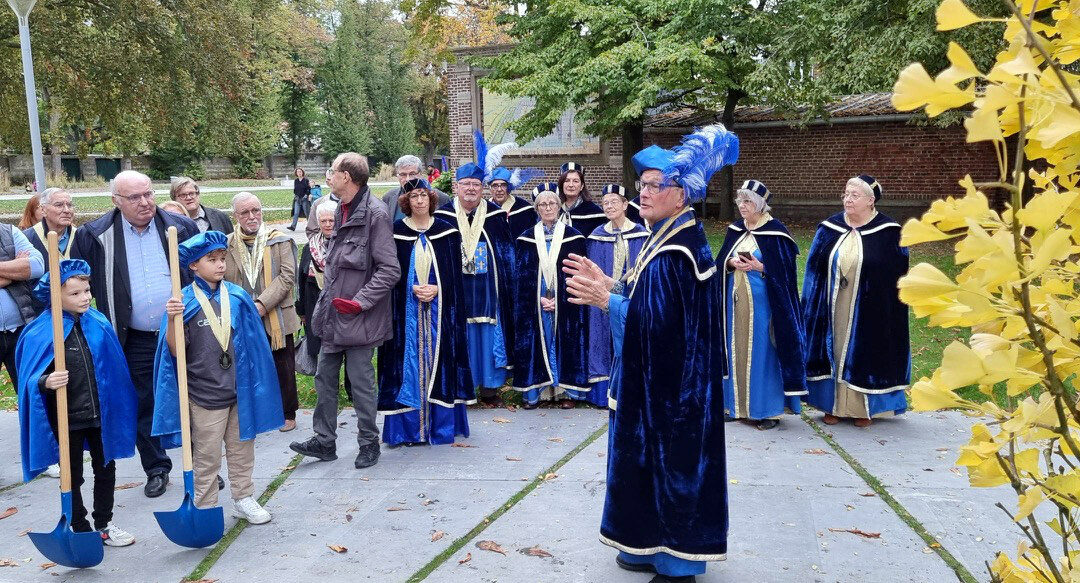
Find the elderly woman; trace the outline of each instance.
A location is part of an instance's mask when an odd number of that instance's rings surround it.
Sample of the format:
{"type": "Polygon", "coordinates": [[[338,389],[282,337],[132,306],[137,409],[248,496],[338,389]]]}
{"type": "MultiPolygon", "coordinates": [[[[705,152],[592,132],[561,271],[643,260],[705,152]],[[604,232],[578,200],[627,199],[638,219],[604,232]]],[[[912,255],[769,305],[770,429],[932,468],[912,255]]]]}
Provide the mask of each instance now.
{"type": "Polygon", "coordinates": [[[585,255],[585,239],[578,230],[559,220],[560,203],[557,184],[548,182],[534,188],[534,202],[540,221],[517,238],[515,247],[514,356],[514,388],[522,393],[526,409],[536,408],[540,400],[561,397],[560,406],[566,409],[575,407],[573,400],[585,400],[589,397],[586,349],[587,344],[586,307],[568,302],[565,287],[565,276],[560,268],[563,260],[571,254],[585,255]]]}
{"type": "MultiPolygon", "coordinates": [[[[627,215],[629,205],[625,188],[617,184],[608,184],[603,187],[602,204],[603,211],[608,221],[594,230],[588,237],[586,245],[588,258],[598,265],[606,275],[618,281],[624,281],[650,233],[646,228],[632,221],[627,215]]],[[[592,306],[588,311],[589,347],[588,351],[589,367],[589,381],[593,386],[588,400],[591,404],[605,408],[609,405],[607,391],[610,378],[613,357],[612,350],[613,346],[608,314],[592,306]]]]}
{"type": "Polygon", "coordinates": [[[561,172],[558,181],[558,192],[562,205],[559,219],[575,229],[585,235],[592,233],[596,228],[605,222],[606,217],[601,208],[591,200],[589,193],[584,181],[584,170],[582,166],[574,162],[568,162],[561,167],[561,172]]]}
{"type": "Polygon", "coordinates": [[[806,394],[804,342],[795,265],[798,247],[785,226],[770,215],[770,193],[764,183],[748,179],[737,192],[735,202],[742,218],[729,225],[716,261],[721,277],[718,281],[727,352],[727,367],[723,382],[726,420],[742,419],[752,421],[760,431],[775,428],[784,412],[801,412],[800,396],[806,394]]]}
{"type": "Polygon", "coordinates": [[[848,180],[842,199],[845,208],[819,225],[809,252],[802,296],[802,305],[807,353],[808,403],[825,413],[824,422],[831,425],[843,418],[854,418],[856,427],[868,427],[873,418],[903,413],[907,407],[905,391],[910,381],[910,351],[907,307],[898,298],[897,281],[908,269],[908,250],[899,244],[901,225],[875,209],[875,203],[882,197],[882,186],[870,175],[861,175],[848,180]]]}
{"type": "Polygon", "coordinates": [[[297,310],[303,322],[305,334],[304,348],[313,360],[317,360],[321,342],[311,327],[311,318],[316,303],[323,289],[325,260],[330,240],[334,232],[335,216],[338,206],[337,202],[329,200],[315,208],[319,230],[308,239],[308,244],[302,249],[298,269],[298,278],[299,298],[297,304],[297,310]]]}
{"type": "Polygon", "coordinates": [[[399,202],[404,217],[394,223],[394,239],[402,274],[391,294],[394,336],[381,346],[378,359],[379,391],[379,410],[386,413],[383,429],[383,441],[390,445],[451,444],[457,435],[469,436],[466,405],[475,402],[475,393],[468,361],[463,290],[458,275],[461,270],[460,233],[448,222],[433,217],[439,198],[425,179],[415,177],[403,184],[399,202]]]}

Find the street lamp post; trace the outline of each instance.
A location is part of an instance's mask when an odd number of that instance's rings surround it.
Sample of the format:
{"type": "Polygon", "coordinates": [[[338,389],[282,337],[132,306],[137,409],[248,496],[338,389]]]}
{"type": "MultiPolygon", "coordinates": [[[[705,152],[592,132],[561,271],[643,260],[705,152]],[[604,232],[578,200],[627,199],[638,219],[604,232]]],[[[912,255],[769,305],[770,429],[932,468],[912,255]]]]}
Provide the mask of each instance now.
{"type": "Polygon", "coordinates": [[[46,188],[45,174],[39,124],[35,83],[31,50],[31,44],[28,17],[37,0],[6,0],[17,16],[19,28],[25,91],[29,122],[36,189],[39,193],[46,188]]]}

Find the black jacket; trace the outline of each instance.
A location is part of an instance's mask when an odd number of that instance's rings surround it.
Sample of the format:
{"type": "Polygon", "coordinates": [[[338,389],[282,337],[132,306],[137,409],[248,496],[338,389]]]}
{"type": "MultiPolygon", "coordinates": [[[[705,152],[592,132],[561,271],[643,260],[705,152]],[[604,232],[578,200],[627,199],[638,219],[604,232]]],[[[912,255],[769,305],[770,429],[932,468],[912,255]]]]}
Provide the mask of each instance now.
{"type": "MultiPolygon", "coordinates": [[[[100,426],[101,410],[92,355],[83,333],[78,318],[65,341],[65,357],[68,376],[67,393],[69,430],[74,431],[100,426]]],[[[50,365],[38,381],[38,386],[43,394],[50,425],[56,430],[56,391],[45,388],[45,378],[54,371],[54,365],[50,365]]]]}
{"type": "MultiPolygon", "coordinates": [[[[81,258],[89,263],[91,270],[91,292],[96,301],[96,308],[114,324],[121,346],[126,340],[126,336],[131,323],[132,305],[129,274],[121,214],[118,209],[112,209],[101,216],[81,226],[76,232],[71,258],[81,258]]],[[[178,241],[182,242],[199,233],[197,226],[191,219],[165,211],[156,211],[153,219],[167,258],[168,254],[166,229],[170,226],[176,226],[178,231],[178,241]]],[[[189,269],[180,269],[181,282],[184,287],[192,282],[192,275],[189,269]]]]}
{"type": "Polygon", "coordinates": [[[230,234],[234,231],[234,226],[228,214],[220,210],[208,207],[204,205],[202,207],[204,211],[206,218],[210,225],[210,230],[214,230],[222,232],[226,234],[230,234]]]}

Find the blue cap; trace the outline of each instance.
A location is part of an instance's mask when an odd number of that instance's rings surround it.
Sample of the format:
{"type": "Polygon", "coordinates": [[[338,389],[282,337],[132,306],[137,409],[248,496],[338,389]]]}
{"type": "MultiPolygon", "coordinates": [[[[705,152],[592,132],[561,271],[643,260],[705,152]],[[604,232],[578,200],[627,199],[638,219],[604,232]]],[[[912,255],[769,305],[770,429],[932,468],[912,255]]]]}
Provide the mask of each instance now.
{"type": "Polygon", "coordinates": [[[213,251],[227,248],[227,237],[224,233],[217,231],[210,230],[194,236],[179,244],[179,258],[181,266],[188,267],[193,263],[213,251]]]}
{"type": "Polygon", "coordinates": [[[755,193],[766,201],[770,198],[771,194],[765,185],[759,181],[750,179],[745,181],[740,189],[743,190],[748,190],[755,193]]]}
{"type": "Polygon", "coordinates": [[[492,183],[496,181],[502,181],[510,183],[513,174],[509,169],[500,166],[492,170],[488,183],[492,183]]]}
{"type": "Polygon", "coordinates": [[[872,176],[865,174],[856,176],[856,178],[865,183],[870,189],[876,202],[880,200],[883,194],[883,189],[876,179],[872,176]]]}
{"type": "MultiPolygon", "coordinates": [[[[66,259],[59,262],[59,267],[61,286],[71,277],[77,275],[88,276],[92,273],[89,264],[85,261],[81,259],[66,259]]],[[[33,290],[34,295],[38,300],[47,305],[50,301],[50,275],[47,271],[41,278],[33,290]]]]}
{"type": "Polygon", "coordinates": [[[584,169],[581,165],[574,162],[567,162],[561,166],[560,170],[561,174],[565,174],[571,171],[577,171],[584,179],[584,169]]]}
{"type": "Polygon", "coordinates": [[[555,193],[557,196],[559,193],[559,188],[557,182],[541,182],[534,187],[533,192],[534,197],[544,192],[548,192],[555,193]]]}
{"type": "Polygon", "coordinates": [[[621,185],[612,183],[604,185],[602,191],[602,195],[612,194],[616,194],[626,198],[626,189],[621,185]]]}
{"type": "Polygon", "coordinates": [[[422,178],[414,178],[406,182],[401,188],[401,193],[404,194],[418,189],[431,190],[431,187],[427,180],[422,178]]]}
{"type": "Polygon", "coordinates": [[[472,162],[469,162],[458,167],[455,174],[455,180],[470,179],[475,179],[483,181],[485,177],[485,173],[483,168],[472,162]]]}
{"type": "Polygon", "coordinates": [[[674,152],[670,150],[660,147],[654,144],[636,153],[632,158],[632,163],[637,174],[640,177],[644,171],[651,169],[663,170],[670,165],[674,157],[674,152]]]}

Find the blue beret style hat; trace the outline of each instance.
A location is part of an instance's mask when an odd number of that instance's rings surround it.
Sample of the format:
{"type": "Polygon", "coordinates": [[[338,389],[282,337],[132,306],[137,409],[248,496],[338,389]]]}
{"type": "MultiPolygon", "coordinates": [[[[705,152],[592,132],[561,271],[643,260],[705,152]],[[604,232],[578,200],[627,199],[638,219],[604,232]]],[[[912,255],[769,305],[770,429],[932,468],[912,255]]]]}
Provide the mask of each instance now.
{"type": "Polygon", "coordinates": [[[741,188],[743,190],[748,190],[755,193],[766,201],[768,201],[771,195],[771,193],[763,183],[759,181],[751,179],[744,182],[741,188]]]}
{"type": "Polygon", "coordinates": [[[625,198],[627,197],[626,190],[622,185],[610,183],[603,186],[602,195],[612,194],[616,194],[625,198]]]}
{"type": "Polygon", "coordinates": [[[557,195],[559,192],[558,183],[554,182],[541,182],[534,187],[533,192],[534,198],[541,193],[546,192],[551,192],[557,195]]]}
{"type": "Polygon", "coordinates": [[[414,190],[420,189],[431,190],[431,187],[427,180],[422,178],[415,178],[409,180],[403,185],[401,190],[402,194],[408,193],[414,190]]]}
{"type": "Polygon", "coordinates": [[[224,233],[217,231],[210,230],[194,236],[179,244],[178,253],[181,266],[188,267],[194,262],[213,251],[227,248],[227,237],[224,233]]]}
{"type": "Polygon", "coordinates": [[[636,153],[632,158],[632,163],[639,178],[643,172],[650,169],[662,170],[668,167],[671,163],[674,157],[674,152],[670,150],[662,148],[654,144],[636,153]]]}
{"type": "Polygon", "coordinates": [[[876,179],[872,176],[866,174],[862,174],[855,177],[866,184],[870,189],[876,202],[880,200],[883,194],[883,189],[876,179]]]}
{"type": "Polygon", "coordinates": [[[492,170],[488,183],[490,184],[500,180],[508,183],[511,183],[512,173],[509,169],[500,166],[492,170]]]}
{"type": "MultiPolygon", "coordinates": [[[[81,259],[66,259],[59,262],[60,281],[62,286],[70,277],[78,275],[88,276],[92,273],[89,264],[85,261],[81,259]]],[[[36,298],[44,304],[48,305],[50,301],[50,275],[47,271],[38,282],[33,291],[36,298]]]]}
{"type": "Polygon", "coordinates": [[[483,168],[472,162],[467,163],[459,166],[455,174],[455,180],[470,179],[476,179],[482,182],[486,176],[483,168]]]}
{"type": "Polygon", "coordinates": [[[581,165],[571,161],[566,163],[561,166],[560,173],[565,174],[571,171],[577,171],[584,179],[584,169],[581,165]]]}

